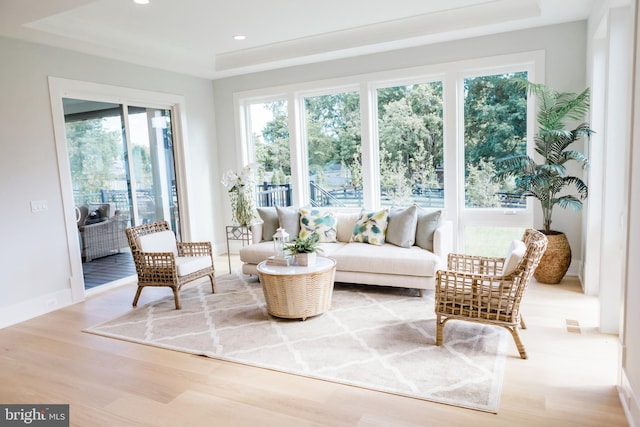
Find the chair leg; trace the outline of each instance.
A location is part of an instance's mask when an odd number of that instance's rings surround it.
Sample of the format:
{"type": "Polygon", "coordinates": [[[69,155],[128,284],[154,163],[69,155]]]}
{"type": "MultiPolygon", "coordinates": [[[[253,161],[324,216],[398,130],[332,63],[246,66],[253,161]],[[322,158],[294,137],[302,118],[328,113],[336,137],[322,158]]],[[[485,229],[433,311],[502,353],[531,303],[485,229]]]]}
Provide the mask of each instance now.
{"type": "Polygon", "coordinates": [[[524,316],[520,315],[520,326],[522,329],[526,329],[527,328],[523,317],[524,316]]]}
{"type": "Polygon", "coordinates": [[[172,285],[172,290],[173,292],[175,305],[177,310],[179,310],[181,309],[181,305],[179,293],[179,289],[177,287],[173,287],[172,285]]]}
{"type": "Polygon", "coordinates": [[[517,325],[513,327],[507,327],[507,328],[511,333],[515,342],[517,348],[522,359],[528,359],[525,348],[523,344],[520,339],[517,329],[517,325]]]}
{"type": "Polygon", "coordinates": [[[436,324],[437,328],[436,329],[436,345],[440,347],[443,343],[443,333],[444,323],[447,319],[441,319],[441,315],[437,315],[436,324]]]}
{"type": "Polygon", "coordinates": [[[142,290],[143,288],[143,286],[138,286],[137,291],[135,295],[134,300],[132,305],[135,307],[136,307],[142,290]]]}
{"type": "Polygon", "coordinates": [[[215,293],[215,278],[213,273],[212,272],[209,276],[211,283],[212,293],[215,293]]]}

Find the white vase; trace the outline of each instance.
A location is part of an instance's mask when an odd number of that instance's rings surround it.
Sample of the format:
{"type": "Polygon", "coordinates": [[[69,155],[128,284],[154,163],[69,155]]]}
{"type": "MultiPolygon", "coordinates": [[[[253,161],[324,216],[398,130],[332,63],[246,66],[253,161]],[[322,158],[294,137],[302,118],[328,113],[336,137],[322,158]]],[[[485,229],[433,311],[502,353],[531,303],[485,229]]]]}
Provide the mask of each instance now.
{"type": "Polygon", "coordinates": [[[297,254],[295,255],[298,266],[311,266],[315,264],[316,260],[316,254],[317,253],[314,252],[310,253],[303,253],[297,254]]]}

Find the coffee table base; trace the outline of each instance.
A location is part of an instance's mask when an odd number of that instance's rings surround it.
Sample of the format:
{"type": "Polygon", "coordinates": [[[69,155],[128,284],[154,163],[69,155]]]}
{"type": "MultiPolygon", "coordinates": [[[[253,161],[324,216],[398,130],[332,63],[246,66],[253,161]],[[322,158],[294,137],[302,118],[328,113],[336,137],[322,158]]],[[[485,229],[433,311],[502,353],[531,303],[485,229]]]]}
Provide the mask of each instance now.
{"type": "Polygon", "coordinates": [[[279,317],[293,319],[300,318],[304,320],[309,317],[321,314],[330,308],[334,282],[335,264],[324,271],[299,274],[270,274],[257,270],[263,290],[269,314],[279,317]]]}

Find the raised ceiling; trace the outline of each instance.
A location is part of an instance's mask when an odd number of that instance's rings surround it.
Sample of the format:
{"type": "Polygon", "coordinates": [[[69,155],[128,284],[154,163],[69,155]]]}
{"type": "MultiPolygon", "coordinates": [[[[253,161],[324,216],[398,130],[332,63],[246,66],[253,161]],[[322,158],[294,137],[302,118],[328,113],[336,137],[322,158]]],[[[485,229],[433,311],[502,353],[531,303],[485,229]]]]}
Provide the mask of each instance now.
{"type": "Polygon", "coordinates": [[[0,35],[41,43],[105,57],[208,78],[215,78],[419,45],[513,30],[586,19],[595,0],[322,0],[151,0],[149,5],[139,5],[130,0],[0,0],[0,35]],[[247,37],[238,42],[231,37],[241,34],[247,37]]]}

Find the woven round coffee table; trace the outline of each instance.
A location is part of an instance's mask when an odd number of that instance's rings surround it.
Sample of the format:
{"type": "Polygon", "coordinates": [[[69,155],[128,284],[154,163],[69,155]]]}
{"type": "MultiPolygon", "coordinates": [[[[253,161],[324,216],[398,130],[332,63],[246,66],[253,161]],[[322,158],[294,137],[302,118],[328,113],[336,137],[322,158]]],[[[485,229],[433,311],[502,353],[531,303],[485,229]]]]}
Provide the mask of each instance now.
{"type": "Polygon", "coordinates": [[[333,289],[336,263],[334,259],[318,256],[314,265],[310,266],[284,266],[268,265],[265,260],[257,266],[258,275],[262,286],[269,314],[279,317],[293,319],[299,318],[303,319],[323,313],[330,308],[333,289]]]}

